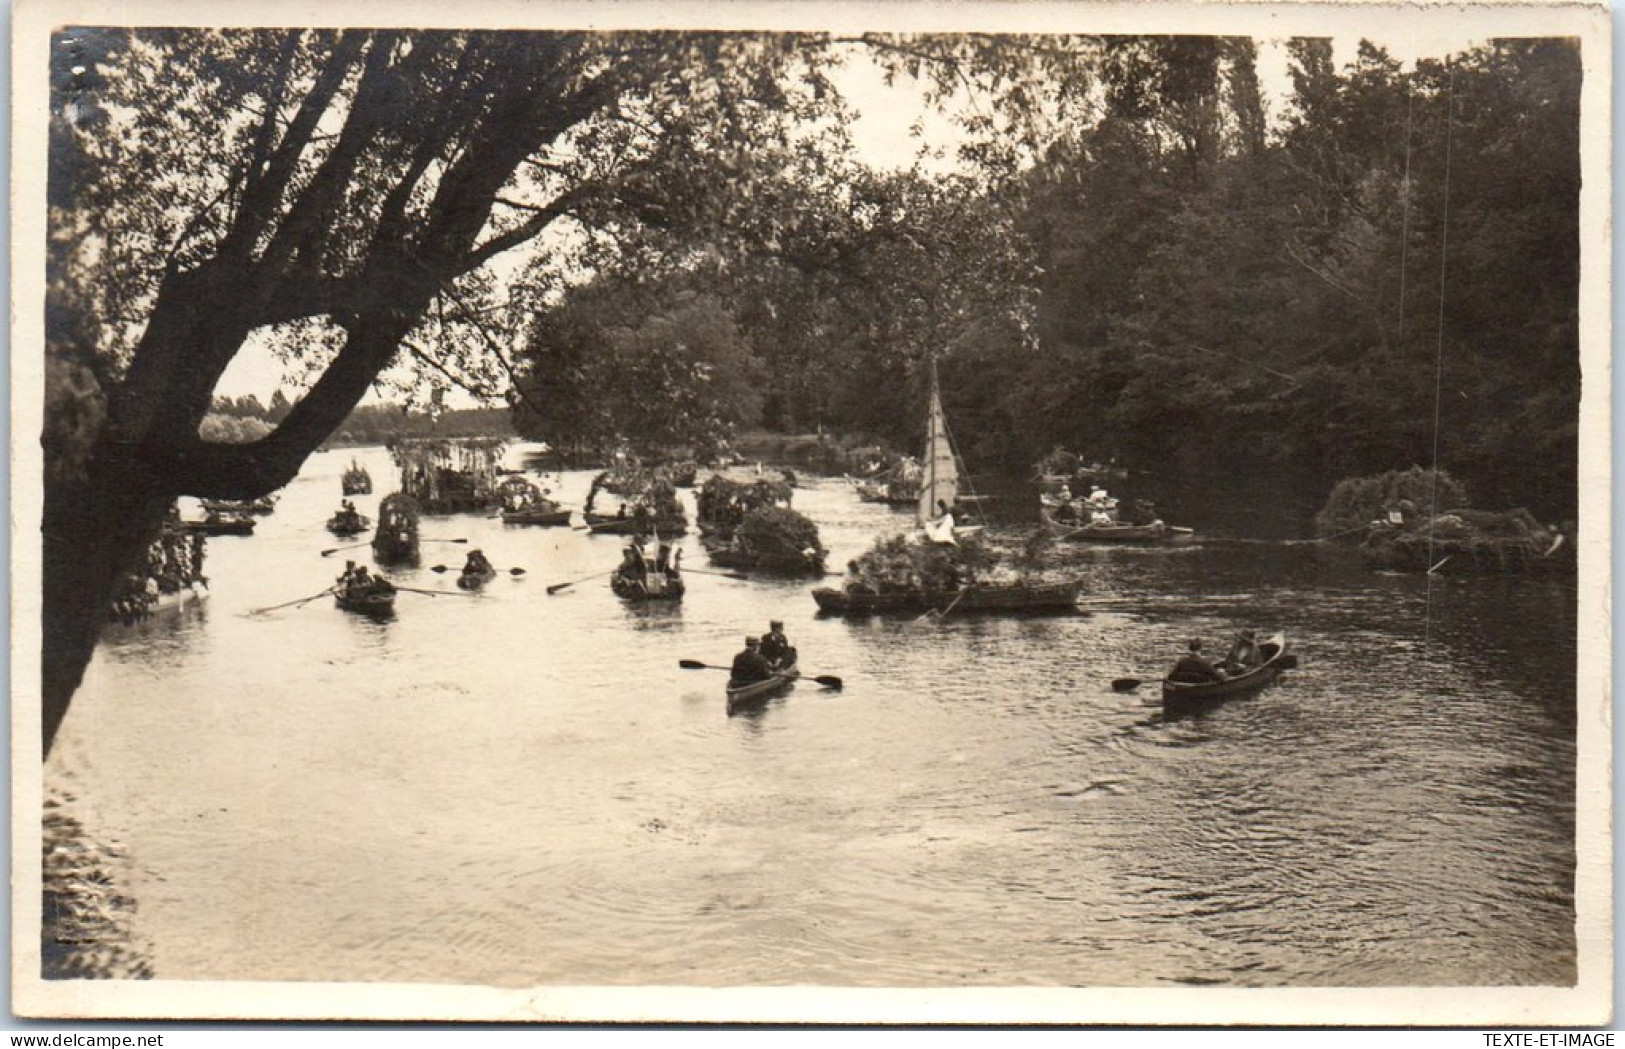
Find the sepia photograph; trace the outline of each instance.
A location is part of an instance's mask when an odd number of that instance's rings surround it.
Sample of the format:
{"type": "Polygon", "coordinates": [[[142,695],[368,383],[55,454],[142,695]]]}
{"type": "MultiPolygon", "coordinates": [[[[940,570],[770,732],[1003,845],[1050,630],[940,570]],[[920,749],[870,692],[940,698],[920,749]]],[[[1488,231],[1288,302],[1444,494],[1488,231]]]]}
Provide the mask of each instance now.
{"type": "Polygon", "coordinates": [[[293,15],[259,4],[20,2],[13,31],[12,646],[13,1012],[20,1017],[831,1024],[1607,1025],[1612,1019],[1609,10],[1597,4],[628,3],[338,4],[293,15]]]}

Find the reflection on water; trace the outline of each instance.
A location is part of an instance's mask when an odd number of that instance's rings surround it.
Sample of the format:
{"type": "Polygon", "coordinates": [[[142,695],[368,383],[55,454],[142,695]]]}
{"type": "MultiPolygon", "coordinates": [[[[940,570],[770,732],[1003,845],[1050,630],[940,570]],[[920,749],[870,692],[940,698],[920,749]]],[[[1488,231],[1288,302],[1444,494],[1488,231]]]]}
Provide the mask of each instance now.
{"type": "MultiPolygon", "coordinates": [[[[694,573],[679,607],[627,607],[607,587],[620,542],[566,529],[513,528],[473,514],[424,520],[423,535],[468,543],[425,547],[425,568],[389,573],[399,583],[444,595],[401,594],[391,621],[347,615],[325,600],[259,617],[245,612],[321,590],[343,566],[319,557],[349,451],[316,456],[253,538],[210,542],[215,595],[202,616],[105,642],[65,725],[47,779],[97,842],[120,842],[129,931],[159,978],[435,981],[490,984],[1225,985],[1565,984],[1574,980],[1575,603],[1572,580],[1381,577],[1315,546],[1235,543],[1180,550],[1066,550],[1067,570],[1085,580],[1085,614],[1028,618],[818,618],[806,581],[742,581],[694,573]],[[1302,667],[1262,694],[1174,724],[1161,721],[1154,681],[1191,635],[1220,642],[1241,626],[1288,630],[1302,667]],[[771,618],[784,618],[807,675],[841,675],[841,692],[808,681],[744,715],[726,717],[722,672],[678,669],[684,657],[721,665],[771,618]],[[474,595],[455,590],[449,573],[477,546],[504,572],[474,595]],[[1123,675],[1148,681],[1129,694],[1109,690],[1123,675]]],[[[795,495],[840,565],[908,516],[858,502],[842,480],[812,480],[795,495]]],[[[564,475],[565,503],[580,506],[590,474],[564,475]]],[[[381,448],[358,455],[376,479],[393,473],[381,448]]],[[[684,561],[707,565],[692,535],[684,561]]]]}

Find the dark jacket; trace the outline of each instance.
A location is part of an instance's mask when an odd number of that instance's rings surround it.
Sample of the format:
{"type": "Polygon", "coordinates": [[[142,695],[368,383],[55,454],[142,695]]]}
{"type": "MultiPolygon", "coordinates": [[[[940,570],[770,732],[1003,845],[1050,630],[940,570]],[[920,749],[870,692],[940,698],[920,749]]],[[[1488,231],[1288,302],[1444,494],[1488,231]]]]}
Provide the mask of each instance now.
{"type": "Polygon", "coordinates": [[[767,661],[759,652],[748,648],[735,656],[732,664],[730,684],[743,685],[765,680],[773,676],[773,670],[767,661]]]}
{"type": "Polygon", "coordinates": [[[786,635],[781,632],[770,632],[763,637],[760,646],[760,652],[763,658],[775,666],[785,666],[793,655],[794,649],[790,645],[786,635]]]}
{"type": "Polygon", "coordinates": [[[1195,653],[1189,653],[1178,661],[1168,676],[1170,680],[1178,682],[1203,683],[1219,681],[1223,678],[1208,661],[1195,653]]]}

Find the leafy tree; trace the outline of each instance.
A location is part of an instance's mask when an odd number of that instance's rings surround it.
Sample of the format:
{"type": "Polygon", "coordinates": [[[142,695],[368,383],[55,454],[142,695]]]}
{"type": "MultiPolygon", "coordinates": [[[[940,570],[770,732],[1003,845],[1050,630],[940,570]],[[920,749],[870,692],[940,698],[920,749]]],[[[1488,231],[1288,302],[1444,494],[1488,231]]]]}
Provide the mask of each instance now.
{"type": "MultiPolygon", "coordinates": [[[[478,383],[502,373],[502,348],[501,279],[493,263],[548,231],[570,227],[598,247],[632,241],[643,224],[705,221],[732,156],[787,137],[786,129],[834,110],[819,39],[731,34],[66,29],[53,41],[48,329],[42,734],[48,748],[91,653],[103,609],[121,570],[138,552],[175,495],[251,498],[284,485],[403,349],[431,374],[478,383]],[[218,379],[251,338],[266,339],[311,374],[310,388],[265,437],[245,444],[212,444],[197,433],[218,379]]],[[[562,270],[576,264],[549,246],[535,264],[562,270]]]]}

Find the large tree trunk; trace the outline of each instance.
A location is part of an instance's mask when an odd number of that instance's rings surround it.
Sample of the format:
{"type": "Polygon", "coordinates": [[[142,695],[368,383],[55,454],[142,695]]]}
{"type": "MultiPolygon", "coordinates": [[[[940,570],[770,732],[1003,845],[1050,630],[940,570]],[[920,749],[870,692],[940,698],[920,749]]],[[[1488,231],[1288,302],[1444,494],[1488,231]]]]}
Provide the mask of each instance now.
{"type": "Polygon", "coordinates": [[[43,540],[42,677],[42,725],[44,753],[48,754],[73,695],[82,679],[121,577],[139,557],[154,535],[173,496],[98,462],[84,480],[47,482],[44,495],[43,540]]]}

